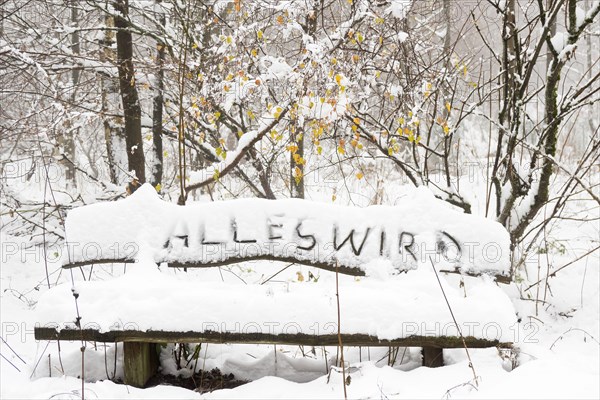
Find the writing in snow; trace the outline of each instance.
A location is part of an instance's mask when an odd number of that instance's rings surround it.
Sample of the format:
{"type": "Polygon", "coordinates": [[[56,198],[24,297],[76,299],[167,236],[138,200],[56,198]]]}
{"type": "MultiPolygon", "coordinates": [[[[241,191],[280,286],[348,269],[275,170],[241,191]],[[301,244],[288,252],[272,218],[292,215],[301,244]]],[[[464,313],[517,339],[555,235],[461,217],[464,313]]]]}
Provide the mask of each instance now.
{"type": "MultiPolygon", "coordinates": [[[[164,243],[160,258],[166,262],[211,263],[245,259],[269,259],[285,261],[294,259],[318,263],[333,264],[337,262],[348,267],[359,267],[363,264],[377,258],[389,259],[395,267],[415,266],[419,261],[424,261],[431,256],[441,256],[444,260],[459,265],[463,254],[463,249],[460,243],[450,232],[438,231],[434,233],[417,234],[407,231],[381,226],[353,227],[347,226],[343,228],[336,224],[327,224],[317,220],[288,218],[283,215],[275,217],[268,218],[260,224],[241,224],[233,218],[226,223],[215,226],[201,223],[195,224],[197,229],[191,230],[181,227],[172,232],[164,243]]],[[[473,252],[479,243],[466,243],[467,254],[473,252]]],[[[488,253],[499,252],[499,248],[493,247],[488,253]]]]}
{"type": "Polygon", "coordinates": [[[71,267],[99,262],[134,262],[142,258],[175,267],[207,267],[256,260],[269,260],[303,264],[331,270],[339,266],[341,272],[361,274],[375,265],[370,262],[380,260],[400,271],[412,269],[432,258],[446,269],[475,275],[486,274],[509,276],[509,233],[497,222],[451,210],[429,193],[417,190],[392,206],[347,207],[295,199],[270,200],[260,199],[244,199],[195,203],[183,207],[161,200],[151,185],[144,185],[131,196],[121,201],[94,204],[72,210],[65,221],[69,242],[80,245],[68,248],[69,257],[62,257],[63,265],[71,267]]]}

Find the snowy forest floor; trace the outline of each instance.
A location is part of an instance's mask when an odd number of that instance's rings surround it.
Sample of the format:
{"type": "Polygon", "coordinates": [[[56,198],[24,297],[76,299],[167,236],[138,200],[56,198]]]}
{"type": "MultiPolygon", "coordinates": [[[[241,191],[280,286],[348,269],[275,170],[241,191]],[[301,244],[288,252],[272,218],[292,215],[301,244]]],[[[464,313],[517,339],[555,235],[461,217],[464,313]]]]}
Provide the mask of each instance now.
{"type": "MultiPolygon", "coordinates": [[[[521,319],[520,329],[515,329],[516,360],[503,359],[495,348],[470,351],[479,380],[478,388],[473,386],[472,373],[463,349],[446,350],[444,367],[433,369],[420,367],[420,348],[401,349],[393,366],[388,363],[387,348],[345,348],[345,356],[350,383],[347,387],[348,398],[600,398],[600,392],[600,296],[599,251],[595,252],[562,270],[549,280],[550,287],[545,290],[543,285],[524,291],[529,285],[546,276],[548,262],[554,271],[598,245],[599,220],[586,223],[565,219],[554,224],[548,230],[547,252],[537,252],[518,276],[517,282],[503,286],[521,319]]],[[[336,348],[302,348],[295,346],[241,345],[202,345],[195,370],[213,371],[217,367],[227,381],[249,381],[239,386],[203,393],[169,385],[169,378],[165,378],[160,386],[138,389],[111,382],[107,377],[122,376],[122,347],[106,347],[88,344],[85,353],[85,398],[343,398],[342,371],[334,368],[327,375],[327,367],[335,362],[336,348]]],[[[57,343],[38,342],[34,339],[35,309],[38,298],[47,289],[46,268],[42,248],[30,246],[29,237],[13,236],[2,229],[0,241],[18,246],[19,251],[12,255],[3,247],[0,287],[2,338],[0,345],[0,397],[4,399],[20,398],[53,399],[82,398],[80,343],[62,343],[59,353],[57,343]]],[[[240,277],[249,282],[257,282],[277,272],[282,266],[270,264],[258,269],[255,264],[250,267],[242,265],[223,268],[223,279],[234,281],[240,277]]],[[[163,349],[161,357],[163,373],[179,373],[189,379],[193,367],[177,370],[171,344],[163,349]]],[[[298,266],[279,275],[270,283],[280,284],[309,276],[309,270],[316,276],[328,273],[298,266]]],[[[122,273],[122,266],[107,266],[88,271],[93,280],[103,280],[122,273]]],[[[55,261],[48,264],[50,285],[71,280],[55,261]]],[[[571,202],[567,214],[598,216],[598,209],[587,210],[589,202],[571,202]]],[[[219,271],[190,271],[190,278],[222,280],[219,271]]],[[[183,304],[177,312],[186,313],[183,304]]],[[[76,272],[76,279],[81,279],[81,273],[76,272]]]]}

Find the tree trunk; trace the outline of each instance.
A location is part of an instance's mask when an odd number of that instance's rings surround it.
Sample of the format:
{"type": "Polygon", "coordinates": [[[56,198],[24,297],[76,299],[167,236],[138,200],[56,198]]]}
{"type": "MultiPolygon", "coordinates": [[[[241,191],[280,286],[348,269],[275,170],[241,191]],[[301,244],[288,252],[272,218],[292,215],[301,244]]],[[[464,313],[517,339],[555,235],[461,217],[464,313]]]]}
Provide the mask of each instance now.
{"type": "Polygon", "coordinates": [[[129,172],[134,173],[134,180],[139,184],[145,183],[145,161],[141,130],[141,111],[135,79],[135,74],[133,62],[133,47],[131,30],[129,31],[128,13],[129,9],[129,0],[117,0],[114,4],[117,14],[115,17],[115,26],[118,30],[116,35],[117,47],[117,64],[119,76],[120,88],[123,107],[125,124],[125,138],[129,172]]]}
{"type": "MultiPolygon", "coordinates": [[[[162,181],[163,169],[163,149],[162,140],[163,118],[163,109],[164,71],[165,49],[165,44],[161,42],[157,42],[157,55],[156,66],[157,68],[155,86],[155,92],[153,102],[153,123],[152,127],[153,141],[153,155],[154,157],[152,171],[151,182],[153,186],[158,188],[162,181]]],[[[158,19],[160,24],[164,27],[165,23],[165,16],[161,9],[161,14],[158,19]]],[[[160,4],[161,0],[155,1],[160,4]]]]}
{"type": "MultiPolygon", "coordinates": [[[[64,135],[63,149],[66,157],[70,160],[65,163],[65,167],[66,181],[72,188],[76,188],[75,164],[75,153],[74,136],[79,132],[79,128],[74,131],[69,129],[64,135]]],[[[80,55],[80,42],[79,31],[76,29],[79,22],[77,6],[78,1],[71,0],[70,9],[71,7],[71,23],[74,30],[71,35],[71,50],[74,55],[80,55]]],[[[80,68],[76,67],[72,69],[71,79],[72,87],[70,102],[74,106],[77,100],[76,94],[76,90],[80,80],[80,68]]]]}
{"type": "MultiPolygon", "coordinates": [[[[119,166],[119,160],[117,156],[124,136],[121,118],[115,117],[121,113],[118,109],[118,104],[120,96],[116,80],[109,75],[101,73],[100,77],[104,134],[106,148],[107,162],[110,182],[118,186],[121,182],[120,175],[122,175],[119,166]]],[[[100,62],[115,62],[116,57],[112,48],[115,36],[112,30],[106,30],[102,42],[102,49],[100,53],[100,62]]],[[[110,28],[114,26],[114,18],[108,14],[105,18],[105,25],[110,28]]]]}

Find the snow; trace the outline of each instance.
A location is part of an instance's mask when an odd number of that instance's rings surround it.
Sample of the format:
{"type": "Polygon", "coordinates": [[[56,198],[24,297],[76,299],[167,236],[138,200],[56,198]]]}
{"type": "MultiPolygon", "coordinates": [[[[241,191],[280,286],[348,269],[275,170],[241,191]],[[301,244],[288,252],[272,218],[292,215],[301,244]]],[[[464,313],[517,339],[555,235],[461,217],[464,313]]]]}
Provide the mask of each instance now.
{"type": "Polygon", "coordinates": [[[560,52],[558,58],[566,62],[572,56],[575,51],[577,47],[576,45],[572,44],[568,45],[566,45],[560,52]]]}
{"type": "Polygon", "coordinates": [[[206,264],[237,257],[274,256],[281,259],[290,257],[310,263],[340,264],[348,267],[361,269],[374,260],[387,259],[397,270],[428,268],[430,256],[444,267],[472,274],[508,275],[510,268],[508,232],[499,224],[483,218],[458,212],[442,201],[436,199],[427,188],[416,189],[395,206],[373,206],[361,209],[294,199],[279,200],[245,199],[205,203],[195,203],[182,207],[161,200],[153,187],[147,183],[126,199],[116,202],[95,204],[75,209],[68,213],[66,228],[68,251],[63,253],[63,263],[69,263],[107,259],[146,259],[156,262],[194,262],[206,264]]]}
{"type": "Polygon", "coordinates": [[[586,13],[581,7],[577,6],[576,9],[576,23],[577,27],[579,27],[583,25],[586,19],[586,13]]]}
{"type": "Polygon", "coordinates": [[[265,56],[260,59],[261,64],[261,68],[265,69],[267,73],[263,74],[263,79],[266,81],[272,79],[282,80],[287,79],[293,78],[293,69],[282,57],[278,58],[273,57],[269,56],[265,56]]]}
{"type": "MultiPolygon", "coordinates": [[[[349,398],[599,398],[600,328],[598,321],[600,286],[597,252],[550,278],[551,292],[536,312],[534,288],[528,292],[521,289],[537,279],[536,268],[546,269],[545,258],[537,255],[527,262],[529,278],[523,274],[524,285],[517,283],[497,287],[480,278],[465,278],[466,300],[461,297],[460,276],[442,274],[442,281],[454,310],[464,307],[457,317],[462,326],[470,326],[465,312],[477,312],[478,307],[488,309],[490,321],[497,305],[508,300],[522,320],[512,333],[518,350],[518,367],[512,369],[509,360],[501,358],[496,349],[469,349],[480,383],[477,389],[469,385],[472,375],[463,349],[444,350],[445,367],[433,369],[420,367],[420,348],[410,348],[393,367],[387,366],[386,348],[344,348],[351,383],[347,388],[349,398]]],[[[62,368],[59,361],[56,343],[37,342],[32,338],[35,322],[54,319],[44,315],[42,309],[60,297],[59,307],[65,310],[54,322],[71,321],[75,316],[70,277],[55,264],[50,265],[51,291],[45,288],[44,262],[29,251],[15,255],[3,248],[3,263],[0,272],[1,336],[25,362],[21,360],[1,341],[0,353],[19,368],[19,372],[4,360],[0,360],[0,392],[2,398],[44,399],[53,398],[80,398],[81,384],[80,376],[81,360],[80,343],[62,342],[62,368]],[[49,361],[53,374],[49,378],[49,361]],[[54,288],[55,281],[63,282],[54,288]]],[[[233,389],[219,390],[201,395],[185,389],[167,386],[138,389],[106,380],[103,346],[89,343],[85,355],[85,398],[181,399],[186,398],[339,398],[343,397],[341,370],[332,368],[329,379],[325,371],[335,362],[336,348],[316,348],[315,356],[307,346],[303,356],[297,346],[203,345],[198,367],[214,368],[254,382],[233,389]]],[[[121,277],[122,265],[93,267],[92,282],[83,282],[79,270],[74,273],[82,307],[82,323],[109,321],[116,314],[112,306],[91,300],[96,294],[104,299],[114,292],[100,293],[102,288],[129,284],[123,291],[128,301],[118,304],[128,314],[137,306],[145,309],[134,318],[146,323],[157,304],[176,301],[222,285],[217,268],[194,270],[183,273],[142,262],[127,266],[127,273],[121,277]],[[144,293],[144,284],[157,286],[159,278],[166,285],[153,293],[144,293]]],[[[398,306],[397,296],[415,304],[420,308],[419,318],[428,319],[433,311],[448,320],[441,295],[430,266],[390,277],[390,266],[374,263],[365,268],[370,276],[356,281],[351,277],[341,276],[342,327],[357,325],[348,306],[354,303],[353,297],[378,292],[372,302],[391,302],[391,306],[370,307],[374,322],[368,329],[385,331],[386,327],[378,318],[398,306]],[[428,300],[412,300],[404,290],[428,300]],[[378,294],[387,279],[392,287],[378,294]],[[436,301],[435,308],[424,307],[436,301]]],[[[307,315],[306,309],[313,309],[313,319],[324,321],[320,309],[312,308],[335,295],[331,273],[322,271],[318,283],[296,280],[296,272],[308,277],[309,268],[295,266],[278,275],[276,280],[265,285],[254,313],[268,305],[275,307],[261,312],[263,317],[280,310],[273,299],[291,298],[301,293],[319,293],[323,298],[293,304],[284,313],[283,322],[294,318],[286,314],[307,315]]],[[[234,268],[222,267],[223,279],[230,289],[217,297],[226,314],[233,308],[226,301],[231,294],[246,309],[251,309],[241,278],[250,284],[258,284],[278,271],[282,266],[257,261],[234,268]]],[[[597,227],[570,221],[561,221],[552,236],[566,238],[566,254],[553,253],[549,255],[554,267],[563,265],[587,250],[587,238],[597,238],[597,227]]],[[[193,324],[198,307],[188,301],[178,304],[163,320],[183,321],[182,313],[193,324]]],[[[162,364],[164,373],[178,372],[168,348],[163,350],[162,364]]],[[[0,232],[2,245],[13,243],[20,248],[28,241],[0,232]]],[[[583,214],[589,207],[585,203],[570,202],[574,212],[583,214]]],[[[108,344],[107,354],[109,374],[115,354],[113,344],[108,344]]],[[[122,350],[118,347],[116,376],[122,378],[122,350]]],[[[199,314],[222,318],[215,308],[204,307],[199,314]]],[[[394,320],[408,320],[398,310],[387,328],[392,329],[394,320]]],[[[268,319],[269,325],[280,320],[268,319]]]]}
{"type": "Polygon", "coordinates": [[[386,9],[386,13],[390,13],[396,18],[403,19],[411,6],[412,0],[390,0],[390,6],[386,9]]]}
{"type": "Polygon", "coordinates": [[[567,43],[568,38],[568,34],[565,32],[556,32],[556,33],[550,40],[555,50],[555,51],[560,53],[565,47],[567,43]]]}
{"type": "MultiPolygon", "coordinates": [[[[194,281],[183,275],[164,275],[151,265],[135,265],[124,276],[109,280],[78,283],[78,307],[83,327],[104,331],[130,329],[143,330],[236,332],[241,333],[258,332],[268,334],[295,333],[312,334],[335,334],[337,330],[337,311],[334,274],[323,277],[317,282],[290,282],[266,285],[194,281]],[[186,309],[175,313],[184,303],[186,309]],[[228,293],[226,302],[222,297],[222,293],[228,293]]],[[[344,279],[339,286],[342,318],[341,331],[348,334],[361,333],[389,340],[413,336],[457,336],[457,331],[442,295],[433,271],[422,269],[385,280],[369,278],[359,279],[344,279]]],[[[512,342],[517,320],[512,304],[500,287],[488,280],[475,279],[468,286],[466,298],[462,290],[444,283],[444,289],[465,336],[512,342]]],[[[75,310],[70,285],[66,284],[51,289],[42,295],[36,308],[37,320],[42,326],[74,327],[75,310]]],[[[260,271],[261,262],[252,266],[260,271]]]]}

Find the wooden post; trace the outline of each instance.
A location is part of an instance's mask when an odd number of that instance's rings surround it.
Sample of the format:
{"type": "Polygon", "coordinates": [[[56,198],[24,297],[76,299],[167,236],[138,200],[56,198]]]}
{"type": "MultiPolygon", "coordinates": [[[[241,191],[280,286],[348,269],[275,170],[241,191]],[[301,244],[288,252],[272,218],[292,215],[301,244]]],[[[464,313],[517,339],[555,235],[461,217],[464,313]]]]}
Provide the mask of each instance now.
{"type": "Polygon", "coordinates": [[[433,347],[423,347],[422,350],[423,362],[423,366],[432,368],[439,367],[443,366],[443,348],[433,347]]]}
{"type": "Polygon", "coordinates": [[[150,378],[157,372],[159,361],[155,343],[137,342],[124,342],[124,362],[125,384],[140,388],[144,387],[150,378]]]}

